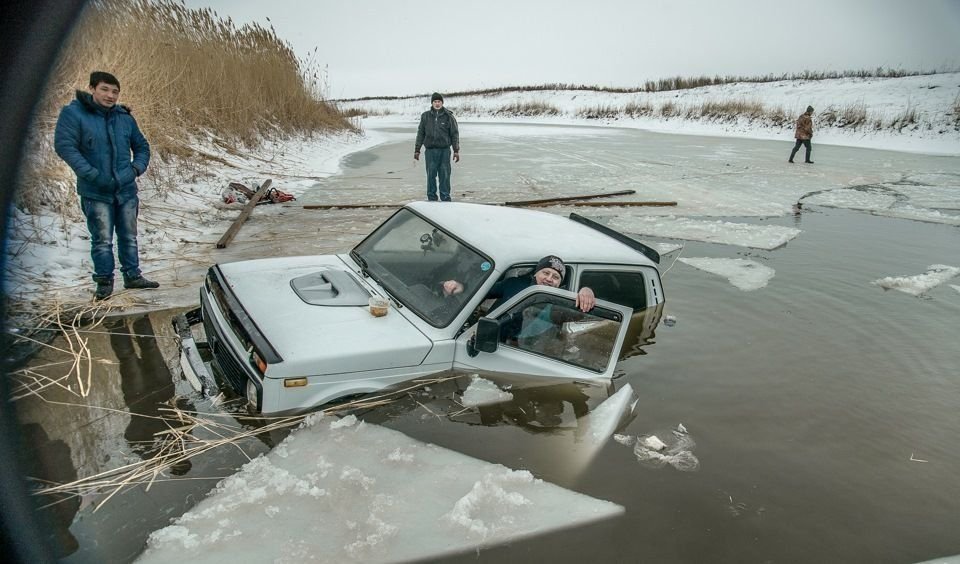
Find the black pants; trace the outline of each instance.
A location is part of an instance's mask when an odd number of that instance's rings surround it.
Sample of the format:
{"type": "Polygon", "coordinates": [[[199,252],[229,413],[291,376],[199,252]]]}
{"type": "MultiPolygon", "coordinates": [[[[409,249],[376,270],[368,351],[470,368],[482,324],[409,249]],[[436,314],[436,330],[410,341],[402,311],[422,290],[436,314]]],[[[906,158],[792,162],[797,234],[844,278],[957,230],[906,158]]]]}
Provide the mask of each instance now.
{"type": "Polygon", "coordinates": [[[789,160],[792,162],[801,145],[805,146],[806,151],[805,160],[807,162],[811,162],[811,155],[812,147],[810,139],[797,139],[794,147],[790,155],[789,160]]]}

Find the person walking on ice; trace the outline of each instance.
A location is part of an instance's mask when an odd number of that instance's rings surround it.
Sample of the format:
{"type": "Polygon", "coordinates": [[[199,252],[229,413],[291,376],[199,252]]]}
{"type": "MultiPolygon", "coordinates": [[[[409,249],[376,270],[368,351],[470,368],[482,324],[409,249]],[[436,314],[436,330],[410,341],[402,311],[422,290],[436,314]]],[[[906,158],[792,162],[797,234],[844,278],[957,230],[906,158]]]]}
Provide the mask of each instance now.
{"type": "Polygon", "coordinates": [[[815,109],[811,106],[808,106],[805,112],[796,120],[796,129],[795,134],[796,142],[788,160],[789,163],[794,163],[794,157],[798,151],[801,145],[805,146],[805,163],[810,164],[814,164],[811,158],[811,154],[812,148],[811,141],[813,134],[813,130],[812,115],[815,109]]]}
{"type": "Polygon", "coordinates": [[[451,201],[450,188],[451,165],[450,148],[453,147],[453,162],[459,162],[459,133],[457,121],[452,113],[443,106],[443,96],[435,92],[431,98],[431,109],[421,114],[415,145],[414,159],[419,161],[422,145],[426,150],[427,197],[428,201],[438,201],[437,191],[439,186],[439,201],[451,201]]]}

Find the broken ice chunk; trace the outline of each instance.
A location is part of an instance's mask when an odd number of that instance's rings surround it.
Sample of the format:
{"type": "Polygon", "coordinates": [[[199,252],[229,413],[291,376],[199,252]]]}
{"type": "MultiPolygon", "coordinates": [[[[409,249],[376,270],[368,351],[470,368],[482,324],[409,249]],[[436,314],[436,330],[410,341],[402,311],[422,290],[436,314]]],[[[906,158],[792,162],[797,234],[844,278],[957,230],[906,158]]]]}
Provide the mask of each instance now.
{"type": "Polygon", "coordinates": [[[641,438],[640,441],[644,446],[648,448],[656,451],[660,451],[664,449],[667,445],[655,435],[650,435],[641,438]]]}

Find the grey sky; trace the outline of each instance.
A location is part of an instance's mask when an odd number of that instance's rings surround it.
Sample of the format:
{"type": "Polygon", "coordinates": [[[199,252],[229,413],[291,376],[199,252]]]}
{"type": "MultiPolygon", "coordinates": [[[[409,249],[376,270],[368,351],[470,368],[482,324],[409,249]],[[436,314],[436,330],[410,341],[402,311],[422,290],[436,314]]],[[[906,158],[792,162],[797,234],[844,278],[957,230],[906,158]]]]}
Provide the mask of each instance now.
{"type": "Polygon", "coordinates": [[[518,84],[530,85],[556,82],[613,86],[637,86],[647,80],[677,76],[746,75],[875,68],[879,66],[917,70],[960,69],[960,0],[807,0],[789,3],[769,0],[589,0],[487,0],[483,2],[436,3],[395,0],[317,1],[311,4],[300,0],[186,0],[190,8],[207,6],[239,23],[254,21],[270,25],[302,56],[316,48],[315,62],[328,68],[327,95],[332,98],[441,92],[518,84]]]}

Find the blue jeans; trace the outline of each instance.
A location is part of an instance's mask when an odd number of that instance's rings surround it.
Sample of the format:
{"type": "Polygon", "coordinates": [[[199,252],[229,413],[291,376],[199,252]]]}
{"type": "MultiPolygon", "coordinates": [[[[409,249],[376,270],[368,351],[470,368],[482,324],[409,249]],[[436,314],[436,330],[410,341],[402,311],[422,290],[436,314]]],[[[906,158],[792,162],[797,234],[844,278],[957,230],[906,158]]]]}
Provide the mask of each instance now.
{"type": "Polygon", "coordinates": [[[137,239],[137,220],[140,201],[135,197],[124,203],[104,202],[81,197],[81,208],[86,218],[88,228],[91,238],[91,256],[94,267],[93,279],[97,282],[113,281],[115,265],[113,250],[113,234],[117,235],[117,252],[123,276],[128,279],[136,278],[142,275],[139,266],[137,239]]]}
{"type": "Polygon", "coordinates": [[[451,160],[449,147],[443,148],[425,148],[425,154],[427,181],[427,199],[430,201],[437,201],[437,189],[439,184],[439,199],[442,201],[451,201],[450,192],[451,160]]]}

